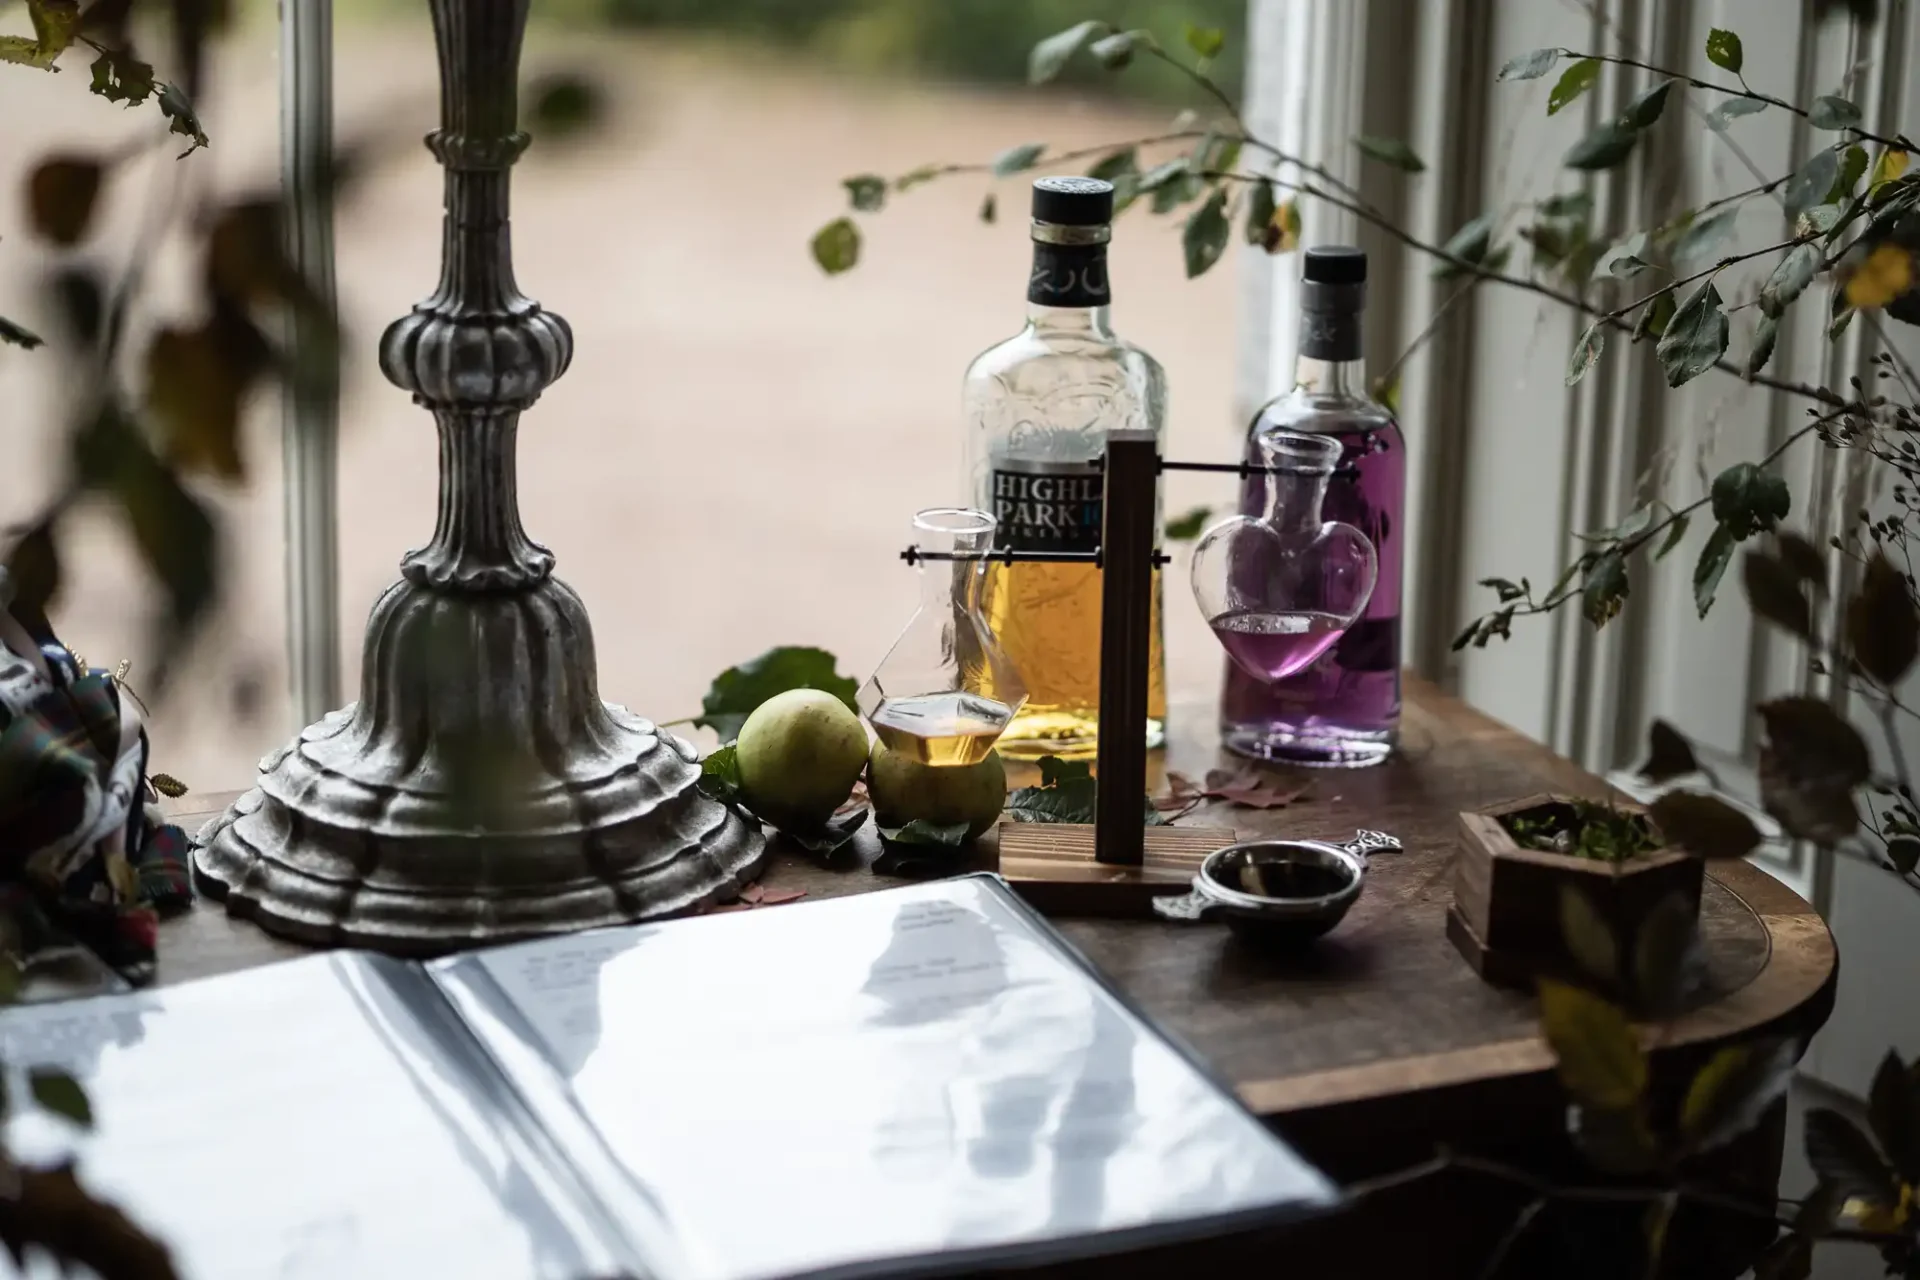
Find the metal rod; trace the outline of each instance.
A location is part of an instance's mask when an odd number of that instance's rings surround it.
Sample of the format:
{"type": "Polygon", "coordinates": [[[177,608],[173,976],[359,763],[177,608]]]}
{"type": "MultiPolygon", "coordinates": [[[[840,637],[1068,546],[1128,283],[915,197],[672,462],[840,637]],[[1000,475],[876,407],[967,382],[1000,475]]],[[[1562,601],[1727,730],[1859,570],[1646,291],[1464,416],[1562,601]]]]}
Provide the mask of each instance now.
{"type": "MultiPolygon", "coordinates": [[[[283,451],[287,653],[294,725],[312,724],[340,705],[341,665],[338,596],[337,436],[339,399],[337,364],[317,358],[318,343],[331,341],[308,314],[295,307],[287,322],[287,336],[297,369],[283,396],[283,451]]],[[[329,316],[335,311],[332,180],[333,149],[332,0],[285,0],[281,7],[281,171],[287,256],[329,316]]]]}
{"type": "MultiPolygon", "coordinates": [[[[900,553],[902,560],[910,564],[922,562],[993,562],[1010,564],[1015,563],[1090,563],[1097,567],[1101,566],[1101,552],[1097,549],[1091,553],[1073,552],[1038,552],[1003,549],[980,552],[950,552],[924,551],[915,546],[911,546],[900,553]]],[[[1157,550],[1152,553],[1153,567],[1163,567],[1171,562],[1172,556],[1157,550]]]]}
{"type": "Polygon", "coordinates": [[[1280,469],[1245,463],[1218,463],[1184,462],[1161,460],[1160,471],[1198,472],[1232,474],[1245,478],[1254,475],[1277,474],[1280,469]]]}
{"type": "Polygon", "coordinates": [[[1100,659],[1099,664],[1099,727],[1096,766],[1095,860],[1112,865],[1138,866],[1144,863],[1144,800],[1146,789],[1148,696],[1159,460],[1152,431],[1128,429],[1108,433],[1103,501],[1100,659]]]}

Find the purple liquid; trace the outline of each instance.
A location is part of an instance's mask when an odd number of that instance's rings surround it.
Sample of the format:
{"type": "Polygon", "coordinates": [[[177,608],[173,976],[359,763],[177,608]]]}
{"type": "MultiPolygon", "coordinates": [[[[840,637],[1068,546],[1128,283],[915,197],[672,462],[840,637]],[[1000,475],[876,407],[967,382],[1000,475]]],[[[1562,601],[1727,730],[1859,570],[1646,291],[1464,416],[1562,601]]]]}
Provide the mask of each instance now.
{"type": "Polygon", "coordinates": [[[1233,611],[1209,619],[1209,625],[1228,654],[1246,673],[1264,682],[1276,681],[1300,671],[1329,648],[1346,629],[1342,618],[1318,612],[1269,613],[1254,611],[1233,611]]]}
{"type": "MultiPolygon", "coordinates": [[[[1405,445],[1397,425],[1389,421],[1329,421],[1327,432],[1346,446],[1322,505],[1322,519],[1357,525],[1374,544],[1378,558],[1378,580],[1363,616],[1314,660],[1277,682],[1261,682],[1233,664],[1227,669],[1220,724],[1225,745],[1239,754],[1306,764],[1359,765],[1384,761],[1396,738],[1400,712],[1402,537],[1405,485],[1405,445]]],[[[1266,480],[1257,474],[1244,483],[1240,512],[1257,517],[1265,513],[1266,480]]],[[[1313,423],[1279,423],[1293,430],[1312,429],[1313,423]]],[[[1248,460],[1258,462],[1258,449],[1249,441],[1248,460]]],[[[1263,414],[1253,427],[1255,436],[1268,418],[1263,414]]]]}

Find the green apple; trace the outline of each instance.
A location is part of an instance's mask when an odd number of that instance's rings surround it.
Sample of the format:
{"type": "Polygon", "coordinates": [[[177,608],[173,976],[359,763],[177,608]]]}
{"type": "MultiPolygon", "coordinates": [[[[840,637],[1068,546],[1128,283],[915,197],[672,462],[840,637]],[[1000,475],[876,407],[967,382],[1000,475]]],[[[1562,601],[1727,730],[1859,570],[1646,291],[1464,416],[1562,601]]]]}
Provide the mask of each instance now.
{"type": "Polygon", "coordinates": [[[848,797],[866,762],[868,740],[864,725],[850,708],[833,695],[810,688],[779,693],[756,708],[743,724],[734,748],[743,798],[756,813],[775,825],[805,829],[823,824],[848,797]]]}
{"type": "Polygon", "coordinates": [[[990,751],[982,761],[966,766],[932,766],[915,760],[874,741],[868,764],[868,787],[878,825],[896,828],[916,819],[939,825],[968,823],[968,839],[976,838],[995,824],[1004,808],[1007,793],[1005,767],[997,751],[990,751]]]}

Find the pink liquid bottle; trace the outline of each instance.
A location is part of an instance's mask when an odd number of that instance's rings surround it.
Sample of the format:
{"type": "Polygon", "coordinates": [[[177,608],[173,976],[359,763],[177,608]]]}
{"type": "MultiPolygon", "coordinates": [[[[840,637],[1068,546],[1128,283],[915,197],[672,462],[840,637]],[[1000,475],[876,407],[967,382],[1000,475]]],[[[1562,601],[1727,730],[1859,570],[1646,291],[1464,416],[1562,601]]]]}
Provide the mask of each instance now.
{"type": "MultiPolygon", "coordinates": [[[[1401,608],[1406,455],[1403,437],[1389,410],[1366,394],[1362,355],[1361,319],[1365,297],[1366,257],[1356,247],[1326,246],[1305,251],[1300,342],[1293,389],[1265,405],[1250,425],[1246,458],[1259,465],[1267,452],[1262,440],[1275,431],[1322,435],[1340,443],[1341,453],[1324,495],[1323,518],[1356,526],[1376,548],[1377,580],[1364,613],[1316,658],[1292,674],[1271,682],[1256,679],[1236,663],[1229,663],[1221,707],[1221,736],[1229,751],[1259,759],[1318,767],[1360,767],[1384,762],[1397,743],[1401,704],[1401,608]]],[[[1240,511],[1255,518],[1269,508],[1267,477],[1255,474],[1243,484],[1240,511]]]]}

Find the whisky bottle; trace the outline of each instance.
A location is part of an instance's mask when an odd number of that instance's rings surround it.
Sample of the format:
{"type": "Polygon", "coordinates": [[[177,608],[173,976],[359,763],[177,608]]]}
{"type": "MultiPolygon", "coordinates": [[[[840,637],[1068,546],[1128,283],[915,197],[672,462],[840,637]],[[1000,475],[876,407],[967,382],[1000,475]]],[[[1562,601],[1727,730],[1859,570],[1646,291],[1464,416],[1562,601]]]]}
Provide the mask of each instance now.
{"type": "MultiPolygon", "coordinates": [[[[1113,185],[1102,180],[1069,176],[1036,180],[1032,194],[1033,267],[1029,278],[1027,323],[1020,333],[990,348],[973,361],[964,378],[966,501],[996,516],[996,547],[1024,551],[1094,551],[1100,542],[1103,482],[1096,464],[1113,429],[1149,429],[1163,439],[1166,408],[1165,374],[1156,359],[1116,335],[1110,323],[1107,254],[1113,209],[1113,185]]],[[[1028,697],[999,740],[1001,754],[1014,758],[1091,756],[1097,747],[1101,571],[1089,563],[989,564],[981,598],[988,623],[1025,681],[1028,697]]],[[[1156,569],[1149,676],[1149,746],[1164,740],[1165,684],[1160,587],[1156,569]]]]}

